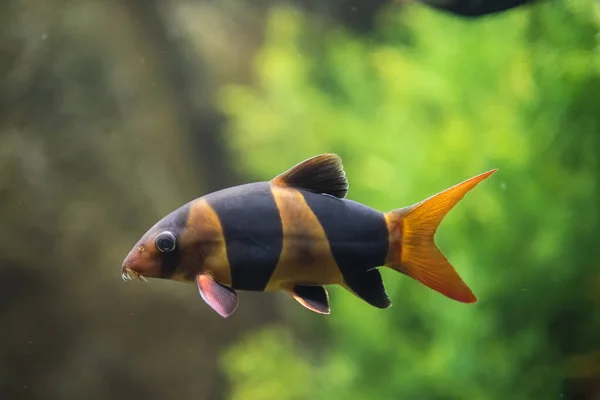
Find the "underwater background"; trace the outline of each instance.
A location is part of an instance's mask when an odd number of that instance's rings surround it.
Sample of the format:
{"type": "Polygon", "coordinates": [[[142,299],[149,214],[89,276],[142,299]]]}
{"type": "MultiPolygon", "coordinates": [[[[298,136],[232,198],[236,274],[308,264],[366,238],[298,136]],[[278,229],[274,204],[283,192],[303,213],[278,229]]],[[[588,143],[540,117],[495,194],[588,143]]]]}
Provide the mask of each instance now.
{"type": "Polygon", "coordinates": [[[600,4],[597,0],[546,0],[478,18],[466,18],[416,2],[228,0],[113,1],[71,0],[2,0],[0,12],[0,399],[229,399],[233,400],[368,399],[450,400],[467,399],[600,399],[600,4]],[[341,155],[350,184],[349,198],[383,211],[410,205],[470,177],[496,167],[500,171],[467,196],[447,215],[436,236],[439,246],[477,296],[477,304],[456,303],[394,271],[381,271],[394,307],[379,311],[338,287],[330,287],[332,315],[311,314],[286,294],[240,293],[240,307],[230,319],[222,319],[203,302],[194,286],[166,281],[126,284],[120,277],[121,262],[138,238],[158,219],[193,198],[231,185],[269,179],[305,159],[327,151],[341,155]]]}

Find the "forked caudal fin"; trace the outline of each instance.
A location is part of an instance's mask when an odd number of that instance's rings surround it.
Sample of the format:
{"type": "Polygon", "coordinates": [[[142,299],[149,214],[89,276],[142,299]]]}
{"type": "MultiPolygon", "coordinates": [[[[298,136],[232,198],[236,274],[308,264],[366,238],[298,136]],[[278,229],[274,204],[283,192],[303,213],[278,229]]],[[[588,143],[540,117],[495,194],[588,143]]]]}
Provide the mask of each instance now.
{"type": "Polygon", "coordinates": [[[493,174],[497,168],[469,179],[416,204],[411,206],[391,211],[385,214],[390,240],[390,247],[386,261],[386,266],[405,274],[429,287],[450,298],[465,303],[472,303],[477,300],[475,296],[435,244],[434,236],[438,227],[445,216],[463,197],[479,183],[493,174]]]}

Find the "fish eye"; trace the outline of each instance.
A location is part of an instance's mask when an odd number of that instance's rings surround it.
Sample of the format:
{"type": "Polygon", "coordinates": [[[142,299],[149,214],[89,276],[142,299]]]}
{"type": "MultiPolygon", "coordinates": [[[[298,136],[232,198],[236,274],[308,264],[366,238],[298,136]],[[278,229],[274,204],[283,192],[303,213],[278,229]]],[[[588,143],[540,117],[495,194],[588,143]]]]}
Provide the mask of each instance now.
{"type": "Polygon", "coordinates": [[[174,234],[168,231],[166,231],[161,233],[156,237],[155,241],[155,245],[158,250],[163,253],[172,251],[176,249],[177,240],[174,234]]]}

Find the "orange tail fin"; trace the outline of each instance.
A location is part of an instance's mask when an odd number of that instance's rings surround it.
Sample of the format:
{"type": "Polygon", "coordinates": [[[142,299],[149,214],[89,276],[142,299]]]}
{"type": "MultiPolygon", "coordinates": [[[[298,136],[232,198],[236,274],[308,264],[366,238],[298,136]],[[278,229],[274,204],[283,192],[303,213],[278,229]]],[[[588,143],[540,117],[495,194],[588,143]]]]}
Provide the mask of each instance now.
{"type": "Polygon", "coordinates": [[[412,206],[391,211],[385,214],[390,236],[390,248],[386,261],[386,266],[403,273],[446,296],[455,300],[466,303],[472,303],[478,300],[435,244],[434,237],[436,230],[447,213],[471,190],[479,183],[493,174],[497,168],[469,179],[412,206]]]}

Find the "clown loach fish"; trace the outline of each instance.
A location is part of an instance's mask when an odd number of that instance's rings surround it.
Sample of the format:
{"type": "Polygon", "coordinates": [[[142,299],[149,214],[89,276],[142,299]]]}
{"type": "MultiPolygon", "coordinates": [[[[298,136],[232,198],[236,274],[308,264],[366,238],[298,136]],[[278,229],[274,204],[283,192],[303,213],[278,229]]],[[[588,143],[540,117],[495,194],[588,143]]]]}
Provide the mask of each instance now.
{"type": "Polygon", "coordinates": [[[221,316],[228,317],[237,309],[238,301],[237,290],[275,292],[286,291],[304,307],[317,313],[330,314],[329,297],[324,285],[340,285],[372,306],[384,309],[391,306],[378,267],[387,267],[404,274],[450,298],[463,303],[476,302],[475,296],[435,244],[434,235],[444,216],[476,185],[494,173],[495,169],[469,179],[416,204],[383,213],[357,202],[345,199],[349,187],[340,157],[334,154],[322,154],[303,161],[270,181],[240,185],[211,193],[189,202],[165,217],[148,230],[128,254],[122,265],[121,275],[124,280],[155,278],[195,283],[204,301],[221,316]]]}

